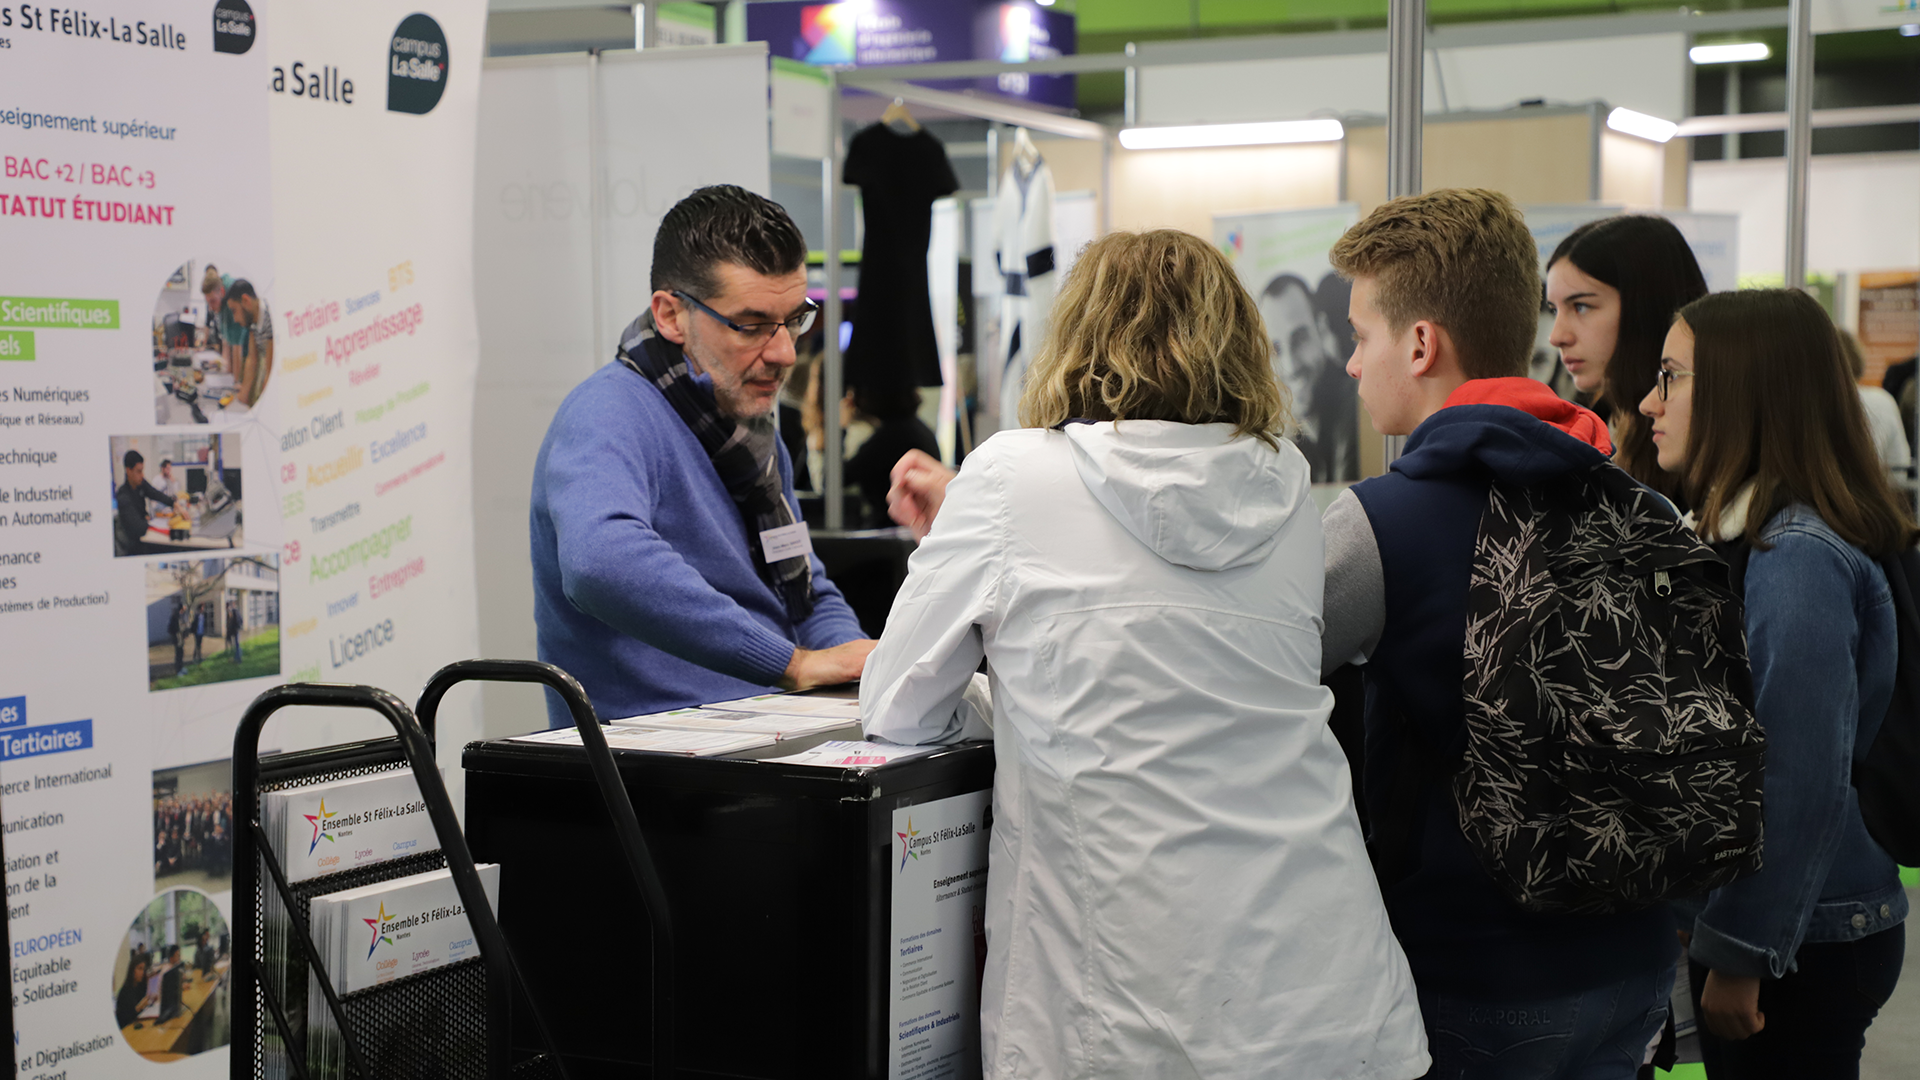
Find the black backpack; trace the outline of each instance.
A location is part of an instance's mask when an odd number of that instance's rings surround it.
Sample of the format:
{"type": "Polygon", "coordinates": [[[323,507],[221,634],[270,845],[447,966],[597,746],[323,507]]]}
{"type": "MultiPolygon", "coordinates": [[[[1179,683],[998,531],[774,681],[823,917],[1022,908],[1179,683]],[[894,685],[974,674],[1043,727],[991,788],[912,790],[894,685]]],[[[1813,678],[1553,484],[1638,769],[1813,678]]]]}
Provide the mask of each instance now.
{"type": "Polygon", "coordinates": [[[1626,911],[1724,885],[1761,867],[1764,735],[1755,721],[1740,594],[1729,585],[1726,563],[1678,520],[1669,504],[1609,463],[1554,483],[1527,487],[1495,482],[1479,526],[1469,584],[1463,691],[1467,737],[1462,764],[1451,780],[1460,826],[1483,867],[1516,903],[1535,912],[1598,914],[1626,911]]]}
{"type": "MultiPolygon", "coordinates": [[[[1881,727],[1870,748],[1855,748],[1851,779],[1868,833],[1900,866],[1920,866],[1920,756],[1920,606],[1915,602],[1914,585],[1920,582],[1920,550],[1909,550],[1898,556],[1879,560],[1894,602],[1898,636],[1898,655],[1893,695],[1881,727]]],[[[1743,594],[1744,577],[1752,549],[1742,539],[1721,547],[1730,566],[1732,586],[1743,594]]]]}

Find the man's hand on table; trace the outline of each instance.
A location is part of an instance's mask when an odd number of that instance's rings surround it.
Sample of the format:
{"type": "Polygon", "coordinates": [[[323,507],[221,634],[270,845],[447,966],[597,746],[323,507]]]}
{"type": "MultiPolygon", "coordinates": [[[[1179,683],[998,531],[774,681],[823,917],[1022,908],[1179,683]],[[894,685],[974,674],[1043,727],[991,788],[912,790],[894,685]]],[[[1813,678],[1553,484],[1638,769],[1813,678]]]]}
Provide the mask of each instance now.
{"type": "Polygon", "coordinates": [[[796,648],[784,674],[777,685],[784,690],[797,691],[855,681],[860,677],[867,657],[878,643],[874,640],[862,638],[823,650],[796,648]]]}
{"type": "Polygon", "coordinates": [[[922,451],[911,450],[897,462],[890,473],[891,485],[887,495],[888,513],[895,522],[909,528],[917,539],[924,539],[938,513],[947,486],[956,473],[922,451]]]}

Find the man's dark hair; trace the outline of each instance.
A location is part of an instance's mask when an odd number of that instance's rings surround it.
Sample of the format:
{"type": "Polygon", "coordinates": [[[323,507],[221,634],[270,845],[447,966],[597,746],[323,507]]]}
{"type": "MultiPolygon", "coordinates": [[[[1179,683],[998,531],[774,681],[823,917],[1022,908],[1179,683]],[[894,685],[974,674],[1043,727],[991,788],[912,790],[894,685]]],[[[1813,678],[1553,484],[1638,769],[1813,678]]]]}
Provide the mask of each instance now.
{"type": "Polygon", "coordinates": [[[257,297],[257,293],[249,281],[245,279],[235,279],[227,288],[224,302],[230,304],[238,300],[250,297],[257,297]]]}
{"type": "Polygon", "coordinates": [[[719,291],[715,264],[728,261],[767,276],[787,275],[804,266],[807,250],[801,232],[781,205],[736,185],[717,185],[700,188],[672,207],[662,219],[656,233],[650,282],[653,291],[680,289],[703,300],[719,291]]]}
{"type": "Polygon", "coordinates": [[[1278,299],[1289,289],[1298,289],[1311,306],[1314,296],[1313,290],[1304,279],[1291,273],[1281,273],[1273,278],[1263,290],[1260,296],[1260,300],[1278,299]]]}
{"type": "Polygon", "coordinates": [[[144,458],[142,454],[136,450],[130,449],[123,455],[123,468],[130,468],[144,463],[144,458]]]}

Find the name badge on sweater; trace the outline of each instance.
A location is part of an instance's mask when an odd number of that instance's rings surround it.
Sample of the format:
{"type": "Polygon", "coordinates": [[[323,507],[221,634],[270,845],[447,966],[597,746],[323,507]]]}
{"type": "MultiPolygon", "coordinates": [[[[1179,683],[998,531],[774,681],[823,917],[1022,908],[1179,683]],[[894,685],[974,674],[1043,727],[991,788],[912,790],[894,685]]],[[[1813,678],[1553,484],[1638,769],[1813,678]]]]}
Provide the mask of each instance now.
{"type": "Polygon", "coordinates": [[[762,531],[760,535],[766,562],[772,564],[789,558],[812,554],[812,549],[807,525],[803,521],[762,531]]]}

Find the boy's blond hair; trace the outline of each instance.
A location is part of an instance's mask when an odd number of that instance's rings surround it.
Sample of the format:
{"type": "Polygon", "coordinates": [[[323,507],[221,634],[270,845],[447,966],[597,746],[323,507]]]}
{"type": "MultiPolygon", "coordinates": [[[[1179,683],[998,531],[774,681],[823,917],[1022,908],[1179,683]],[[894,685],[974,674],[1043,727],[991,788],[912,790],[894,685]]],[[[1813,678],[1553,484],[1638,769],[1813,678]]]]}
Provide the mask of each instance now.
{"type": "Polygon", "coordinates": [[[1331,250],[1332,265],[1344,278],[1369,277],[1375,280],[1374,303],[1396,336],[1416,321],[1429,320],[1445,328],[1455,346],[1463,373],[1470,379],[1526,375],[1536,335],[1542,295],[1537,248],[1518,207],[1504,194],[1484,189],[1444,189],[1384,202],[1344,235],[1331,250]]]}
{"type": "Polygon", "coordinates": [[[1140,233],[1114,232],[1094,241],[1082,251],[1053,302],[1050,328],[1029,372],[1019,411],[1023,426],[1050,427],[1072,418],[1097,420],[1159,419],[1195,424],[1221,422],[1276,447],[1279,433],[1291,423],[1286,392],[1272,373],[1272,346],[1257,308],[1221,251],[1197,237],[1174,229],[1140,233]]]}

